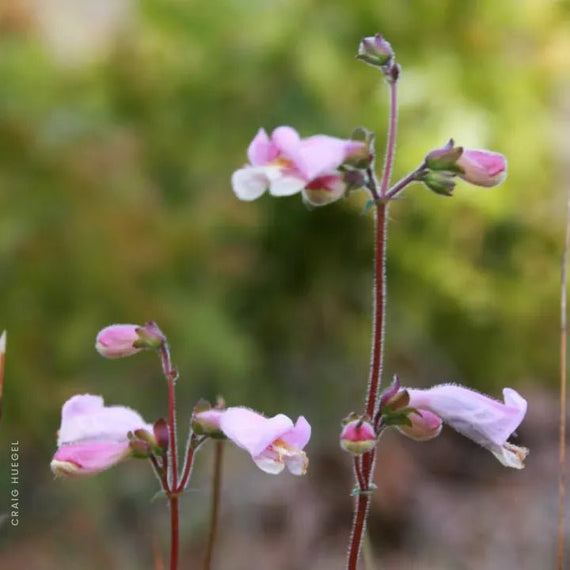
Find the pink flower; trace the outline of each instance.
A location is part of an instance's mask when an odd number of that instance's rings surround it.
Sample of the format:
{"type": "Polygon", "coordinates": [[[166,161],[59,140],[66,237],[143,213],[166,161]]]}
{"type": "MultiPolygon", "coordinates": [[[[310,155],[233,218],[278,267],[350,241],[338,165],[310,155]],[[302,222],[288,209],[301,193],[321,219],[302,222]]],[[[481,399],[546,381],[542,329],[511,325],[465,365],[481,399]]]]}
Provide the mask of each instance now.
{"type": "Polygon", "coordinates": [[[504,181],[507,175],[507,165],[505,157],[501,154],[486,150],[480,150],[464,149],[462,155],[457,159],[456,163],[464,172],[457,175],[467,182],[478,186],[489,187],[498,185],[504,181]]]}
{"type": "MultiPolygon", "coordinates": [[[[302,140],[293,128],[286,126],[275,128],[270,139],[264,129],[260,129],[248,148],[249,164],[235,172],[232,177],[233,190],[239,199],[249,201],[257,199],[267,190],[274,196],[289,196],[303,191],[317,179],[324,178],[323,183],[317,183],[317,188],[334,193],[335,199],[339,198],[347,187],[345,183],[342,187],[343,192],[339,192],[339,185],[342,179],[338,168],[350,158],[363,154],[366,148],[363,142],[340,139],[324,135],[317,135],[302,140]]],[[[326,202],[322,198],[316,206],[326,202]]],[[[328,194],[329,199],[334,194],[328,194]]]]}
{"type": "MultiPolygon", "coordinates": [[[[512,444],[506,441],[518,427],[524,418],[527,408],[527,401],[514,390],[507,388],[503,389],[504,403],[463,387],[450,384],[445,384],[426,389],[406,389],[410,397],[409,407],[414,408],[421,412],[425,410],[434,414],[461,434],[471,439],[493,453],[504,466],[520,469],[524,467],[524,460],[529,450],[512,444]]],[[[414,414],[410,414],[410,418],[414,423],[414,414]]]]}
{"type": "Polygon", "coordinates": [[[303,449],[309,441],[311,433],[311,427],[303,416],[299,416],[295,425],[286,415],[279,414],[271,418],[267,418],[260,414],[244,407],[231,407],[224,411],[213,410],[197,413],[194,418],[197,422],[203,421],[211,427],[216,427],[229,439],[238,446],[248,451],[258,467],[267,473],[278,474],[286,467],[294,475],[304,475],[308,465],[308,459],[303,449]]]}
{"type": "Polygon", "coordinates": [[[139,325],[129,324],[116,324],[105,327],[97,334],[95,349],[103,356],[110,359],[126,357],[139,352],[143,348],[136,348],[133,344],[139,340],[139,325]]]}
{"type": "Polygon", "coordinates": [[[63,405],[61,425],[58,433],[57,450],[51,463],[51,469],[56,476],[76,476],[93,474],[107,469],[131,455],[127,433],[140,429],[153,433],[153,426],[144,422],[143,418],[132,409],[120,406],[105,407],[103,397],[86,394],[73,396],[63,405]]]}

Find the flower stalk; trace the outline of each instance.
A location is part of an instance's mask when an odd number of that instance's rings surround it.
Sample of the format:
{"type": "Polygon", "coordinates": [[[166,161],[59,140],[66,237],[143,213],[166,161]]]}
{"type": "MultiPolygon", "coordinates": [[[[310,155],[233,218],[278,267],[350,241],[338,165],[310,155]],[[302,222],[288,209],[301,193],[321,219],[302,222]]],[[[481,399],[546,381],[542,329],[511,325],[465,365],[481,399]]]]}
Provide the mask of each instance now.
{"type": "MultiPolygon", "coordinates": [[[[387,229],[389,200],[386,200],[395,154],[397,129],[398,97],[397,86],[400,67],[394,63],[388,73],[388,82],[390,87],[389,108],[389,125],[386,150],[379,190],[374,177],[369,177],[370,189],[374,198],[378,197],[375,210],[375,249],[374,272],[374,309],[371,357],[371,369],[365,403],[366,414],[370,417],[374,417],[377,411],[379,391],[383,366],[387,285],[386,279],[387,229]]],[[[347,565],[347,570],[356,570],[362,548],[370,502],[376,455],[376,451],[372,450],[354,459],[355,477],[360,490],[356,499],[347,565]]],[[[415,179],[411,178],[402,188],[415,179]]]]}

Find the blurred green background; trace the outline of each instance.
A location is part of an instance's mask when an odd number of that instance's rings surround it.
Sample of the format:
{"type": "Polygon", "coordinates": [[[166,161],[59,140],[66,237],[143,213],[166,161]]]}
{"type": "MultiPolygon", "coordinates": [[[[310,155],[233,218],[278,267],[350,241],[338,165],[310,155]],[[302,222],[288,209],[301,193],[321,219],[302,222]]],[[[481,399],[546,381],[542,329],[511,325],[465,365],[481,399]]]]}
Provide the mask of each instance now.
{"type": "MultiPolygon", "coordinates": [[[[93,348],[96,331],[110,323],[156,321],[167,334],[180,372],[179,399],[183,418],[198,398],[223,394],[229,404],[244,404],[269,413],[305,414],[314,425],[313,450],[335,449],[340,418],[361,406],[368,371],[372,266],[372,217],[362,216],[363,194],[315,211],[305,210],[299,197],[240,203],[231,192],[230,175],[246,161],[246,148],[258,128],[290,124],[304,136],[323,133],[346,138],[360,124],[377,133],[379,153],[383,148],[387,119],[387,92],[377,72],[353,59],[361,37],[381,31],[392,44],[403,68],[395,180],[417,165],[428,151],[453,136],[459,145],[497,150],[509,157],[509,178],[502,187],[486,190],[459,184],[451,200],[414,186],[391,208],[386,381],[396,371],[405,385],[420,386],[455,380],[499,396],[502,386],[555,388],[558,371],[559,272],[565,210],[565,189],[570,181],[570,4],[553,0],[423,0],[388,2],[376,0],[1,0],[0,5],[0,328],[9,330],[0,465],[6,465],[9,443],[18,440],[21,448],[22,525],[0,527],[0,547],[20,553],[41,552],[37,560],[10,558],[9,568],[151,568],[150,545],[136,546],[141,535],[149,535],[148,513],[162,508],[148,503],[155,481],[140,465],[123,466],[90,481],[53,482],[49,469],[62,402],[75,393],[100,393],[109,404],[129,404],[150,420],[165,414],[166,391],[156,359],[146,354],[117,362],[102,360],[93,348]],[[102,559],[100,544],[115,545],[102,559]]],[[[208,497],[189,496],[188,515],[196,539],[202,539],[208,497]]],[[[0,512],[7,510],[9,472],[0,469],[0,512]]],[[[241,568],[238,563],[220,560],[218,568],[241,568]]],[[[303,568],[284,561],[278,568],[303,568]]],[[[349,503],[341,488],[337,501],[349,503]]],[[[161,541],[167,528],[155,531],[161,541]]]]}

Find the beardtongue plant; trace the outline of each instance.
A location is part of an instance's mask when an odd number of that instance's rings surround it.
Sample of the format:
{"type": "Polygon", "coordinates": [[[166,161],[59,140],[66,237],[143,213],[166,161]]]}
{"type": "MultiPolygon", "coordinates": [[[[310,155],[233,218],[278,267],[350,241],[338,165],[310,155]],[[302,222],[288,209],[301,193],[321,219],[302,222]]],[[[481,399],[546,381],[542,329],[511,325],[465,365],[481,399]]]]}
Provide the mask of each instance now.
{"type": "MultiPolygon", "coordinates": [[[[51,463],[52,472],[58,477],[77,477],[99,473],[130,457],[148,460],[160,483],[161,489],[170,506],[171,539],[170,570],[177,570],[179,557],[179,499],[189,484],[196,453],[207,439],[228,439],[249,453],[257,466],[267,473],[278,474],[286,467],[293,475],[305,475],[309,460],[303,450],[311,437],[311,427],[304,417],[299,417],[295,424],[287,416],[280,414],[270,418],[244,407],[225,408],[220,402],[214,409],[205,401],[198,401],[191,418],[183,465],[179,469],[179,461],[176,426],[176,407],[175,390],[178,372],[172,365],[167,339],[155,323],[149,322],[142,326],[130,324],[117,324],[106,327],[97,334],[96,349],[102,356],[112,359],[126,357],[145,350],[152,350],[159,354],[168,389],[168,419],[159,419],[152,424],[147,423],[138,412],[123,406],[105,406],[102,396],[86,394],[73,396],[63,404],[57,442],[57,448],[51,463]]],[[[211,564],[211,556],[208,552],[206,568],[211,564]]]]}
{"type": "Polygon", "coordinates": [[[528,450],[507,441],[523,420],[527,407],[526,400],[513,389],[503,389],[504,403],[459,385],[444,384],[423,390],[402,387],[397,377],[387,389],[380,393],[385,337],[387,227],[389,203],[413,183],[420,183],[438,195],[452,196],[458,178],[475,186],[494,187],[506,178],[506,160],[501,154],[487,150],[466,149],[449,140],[447,144],[428,153],[418,167],[391,186],[390,181],[395,152],[400,68],[390,44],[378,33],[360,42],[357,58],[379,70],[385,78],[389,92],[389,121],[386,150],[380,179],[376,176],[374,136],[360,128],[354,133],[365,140],[345,141],[322,135],[301,139],[292,127],[277,127],[270,137],[261,128],[248,148],[249,164],[234,173],[232,183],[235,194],[241,201],[259,198],[267,189],[272,196],[286,196],[301,193],[304,202],[311,206],[327,205],[348,195],[351,190],[362,188],[369,194],[366,210],[373,209],[375,214],[375,250],[373,323],[370,373],[362,413],[350,413],[344,420],[340,440],[341,447],[352,454],[355,480],[353,521],[348,550],[347,570],[357,570],[370,505],[379,437],[386,428],[394,427],[403,434],[418,441],[427,441],[439,435],[444,423],[490,451],[506,467],[522,469],[528,450]]]}
{"type": "MultiPolygon", "coordinates": [[[[353,520],[346,569],[357,570],[370,505],[379,438],[385,429],[392,427],[416,441],[426,441],[438,436],[444,423],[488,450],[505,466],[521,470],[528,450],[507,441],[523,420],[527,406],[525,399],[512,389],[503,389],[504,403],[459,385],[443,384],[427,389],[406,388],[396,379],[381,393],[385,334],[387,227],[389,203],[411,184],[420,183],[440,196],[452,196],[458,178],[476,186],[491,187],[500,184],[506,176],[506,160],[500,153],[457,147],[453,140],[429,152],[419,166],[395,184],[390,185],[395,149],[398,104],[397,91],[400,69],[390,44],[379,34],[361,40],[357,57],[382,72],[388,86],[390,103],[387,143],[380,179],[375,172],[375,135],[359,128],[354,134],[360,140],[346,140],[324,135],[303,138],[290,126],[276,127],[270,135],[260,128],[248,149],[248,164],[234,172],[231,185],[238,199],[251,202],[267,192],[279,198],[300,193],[307,207],[323,206],[344,198],[353,190],[362,189],[369,194],[366,210],[375,210],[375,245],[373,323],[370,372],[362,412],[349,414],[344,420],[339,444],[351,454],[355,479],[353,520]]],[[[170,570],[178,569],[179,549],[179,501],[190,480],[196,454],[207,439],[227,439],[249,453],[258,468],[274,475],[286,469],[294,475],[304,475],[309,462],[304,450],[311,436],[311,427],[302,415],[295,423],[282,413],[270,418],[244,407],[211,406],[201,401],[194,408],[182,463],[178,454],[175,389],[179,373],[173,366],[167,339],[154,322],[142,325],[122,324],[106,327],[97,335],[96,348],[104,358],[121,358],[143,351],[154,351],[159,354],[168,390],[168,417],[148,424],[137,411],[121,406],[105,406],[102,397],[88,394],[72,396],[63,406],[57,448],[50,467],[57,477],[76,477],[98,473],[130,457],[149,460],[170,507],[171,539],[170,570]]],[[[210,567],[211,555],[207,556],[206,568],[210,567]]]]}

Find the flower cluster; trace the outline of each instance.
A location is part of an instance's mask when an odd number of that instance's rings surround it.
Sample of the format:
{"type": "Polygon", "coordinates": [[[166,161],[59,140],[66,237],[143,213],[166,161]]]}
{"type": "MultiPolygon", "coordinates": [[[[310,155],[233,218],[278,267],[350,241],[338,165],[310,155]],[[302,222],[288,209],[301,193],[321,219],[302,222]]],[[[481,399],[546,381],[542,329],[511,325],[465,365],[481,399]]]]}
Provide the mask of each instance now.
{"type": "MultiPolygon", "coordinates": [[[[95,474],[111,467],[129,457],[149,457],[154,449],[167,448],[168,428],[162,419],[153,425],[146,423],[139,413],[127,407],[119,406],[105,406],[102,396],[86,394],[73,396],[63,405],[57,443],[58,448],[51,463],[51,469],[56,476],[65,477],[95,474]]],[[[218,432],[241,448],[249,452],[257,466],[266,473],[279,474],[286,466],[293,475],[305,475],[308,464],[308,458],[303,450],[311,437],[311,427],[304,417],[300,416],[294,424],[286,415],[280,414],[270,418],[244,407],[232,407],[223,410],[211,409],[195,413],[193,419],[193,427],[196,433],[207,436],[218,432]]],[[[101,330],[97,336],[96,348],[106,358],[117,358],[129,356],[145,348],[158,348],[165,338],[153,322],[143,326],[124,324],[111,325],[101,330]]]]}
{"type": "Polygon", "coordinates": [[[289,196],[301,192],[304,200],[310,205],[317,206],[328,204],[344,196],[351,184],[342,169],[346,161],[366,158],[367,148],[364,142],[341,139],[325,135],[316,135],[302,140],[296,130],[288,126],[282,126],[275,129],[269,137],[264,129],[260,129],[248,148],[249,164],[233,173],[232,180],[233,190],[239,199],[249,201],[257,199],[267,190],[274,196],[289,196]]]}

